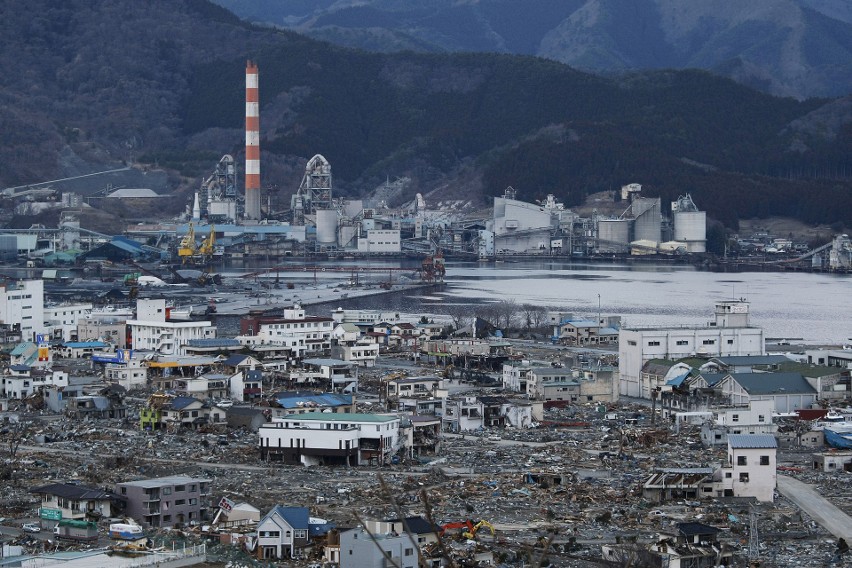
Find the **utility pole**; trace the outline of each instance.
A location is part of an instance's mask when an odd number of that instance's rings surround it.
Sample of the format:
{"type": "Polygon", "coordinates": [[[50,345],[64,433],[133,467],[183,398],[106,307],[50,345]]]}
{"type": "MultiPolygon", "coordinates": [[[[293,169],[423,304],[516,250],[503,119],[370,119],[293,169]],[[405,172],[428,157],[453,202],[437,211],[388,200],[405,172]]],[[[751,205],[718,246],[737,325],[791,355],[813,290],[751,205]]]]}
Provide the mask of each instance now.
{"type": "Polygon", "coordinates": [[[599,293],[597,294],[598,300],[598,308],[597,331],[597,342],[600,346],[601,324],[601,297],[599,293]]]}
{"type": "Polygon", "coordinates": [[[750,508],[749,540],[748,559],[750,567],[755,567],[760,565],[759,540],[756,511],[753,505],[750,508]]]}

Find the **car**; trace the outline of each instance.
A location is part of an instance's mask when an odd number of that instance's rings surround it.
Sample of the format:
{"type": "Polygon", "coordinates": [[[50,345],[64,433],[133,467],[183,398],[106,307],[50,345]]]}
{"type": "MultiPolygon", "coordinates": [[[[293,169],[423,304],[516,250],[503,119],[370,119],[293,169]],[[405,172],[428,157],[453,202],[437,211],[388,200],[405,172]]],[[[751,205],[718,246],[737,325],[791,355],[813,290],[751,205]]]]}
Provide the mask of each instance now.
{"type": "Polygon", "coordinates": [[[215,405],[220,408],[229,408],[233,406],[233,402],[234,401],[225,399],[226,400],[221,400],[216,402],[215,405]]]}
{"type": "Polygon", "coordinates": [[[26,523],[22,525],[22,531],[32,533],[37,533],[41,532],[41,528],[39,524],[35,523],[26,523]]]}

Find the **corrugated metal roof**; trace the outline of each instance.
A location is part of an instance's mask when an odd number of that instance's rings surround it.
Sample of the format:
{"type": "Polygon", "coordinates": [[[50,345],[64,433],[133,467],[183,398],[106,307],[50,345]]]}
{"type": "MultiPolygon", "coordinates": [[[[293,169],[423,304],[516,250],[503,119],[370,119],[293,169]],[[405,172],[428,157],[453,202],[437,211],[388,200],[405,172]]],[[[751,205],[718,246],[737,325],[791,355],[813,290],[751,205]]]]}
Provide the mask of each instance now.
{"type": "Polygon", "coordinates": [[[312,412],[303,414],[293,414],[283,417],[288,420],[311,421],[353,422],[382,423],[399,420],[399,416],[390,416],[360,413],[333,413],[312,412]]]}
{"type": "Polygon", "coordinates": [[[731,373],[730,376],[751,395],[792,394],[816,394],[815,390],[800,373],[731,373]]]}
{"type": "Polygon", "coordinates": [[[730,447],[738,449],[751,449],[774,448],[778,447],[777,441],[774,436],[766,434],[728,434],[728,442],[730,447]]]}

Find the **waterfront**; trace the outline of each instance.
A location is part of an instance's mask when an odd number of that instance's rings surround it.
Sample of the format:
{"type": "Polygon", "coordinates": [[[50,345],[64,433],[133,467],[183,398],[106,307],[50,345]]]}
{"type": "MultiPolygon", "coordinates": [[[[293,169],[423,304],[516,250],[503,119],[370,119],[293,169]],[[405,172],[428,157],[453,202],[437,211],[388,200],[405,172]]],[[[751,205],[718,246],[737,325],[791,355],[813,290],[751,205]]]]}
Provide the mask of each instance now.
{"type": "Polygon", "coordinates": [[[529,303],[585,317],[595,317],[598,310],[598,293],[602,315],[620,315],[628,326],[701,325],[711,320],[714,301],[745,297],[751,304],[751,324],[763,327],[769,338],[800,338],[807,344],[845,344],[852,338],[852,320],[848,312],[852,280],[849,275],[772,272],[717,273],[697,270],[690,266],[655,264],[629,265],[553,262],[533,260],[501,263],[448,262],[444,289],[421,291],[412,294],[354,300],[342,306],[422,312],[442,313],[451,304],[475,305],[485,302],[512,300],[519,304],[529,303]]]}

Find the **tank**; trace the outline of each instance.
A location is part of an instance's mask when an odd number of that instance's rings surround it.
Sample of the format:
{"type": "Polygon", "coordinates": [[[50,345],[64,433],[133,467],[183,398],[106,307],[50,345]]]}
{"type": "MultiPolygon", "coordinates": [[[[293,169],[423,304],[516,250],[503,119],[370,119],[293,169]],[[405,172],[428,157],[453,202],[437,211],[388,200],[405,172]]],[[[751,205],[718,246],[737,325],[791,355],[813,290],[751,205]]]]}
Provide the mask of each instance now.
{"type": "Polygon", "coordinates": [[[600,241],[597,248],[598,252],[603,253],[607,253],[624,252],[629,242],[629,224],[627,220],[619,219],[600,219],[598,222],[598,237],[600,241]]]}
{"type": "Polygon", "coordinates": [[[332,209],[325,210],[321,209],[316,211],[316,235],[317,243],[321,244],[332,245],[337,243],[338,214],[336,210],[332,209]]]}
{"type": "Polygon", "coordinates": [[[339,238],[338,245],[342,248],[353,248],[357,246],[357,240],[356,238],[358,227],[351,225],[344,225],[339,228],[339,238]]]}
{"type": "Polygon", "coordinates": [[[662,218],[661,207],[659,198],[638,198],[633,201],[631,206],[634,218],[634,231],[633,240],[647,240],[657,242],[661,241],[661,232],[662,218]]]}
{"type": "Polygon", "coordinates": [[[674,240],[686,243],[688,252],[705,252],[706,242],[706,212],[702,211],[677,211],[673,213],[674,227],[674,240]]]}

